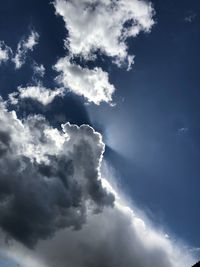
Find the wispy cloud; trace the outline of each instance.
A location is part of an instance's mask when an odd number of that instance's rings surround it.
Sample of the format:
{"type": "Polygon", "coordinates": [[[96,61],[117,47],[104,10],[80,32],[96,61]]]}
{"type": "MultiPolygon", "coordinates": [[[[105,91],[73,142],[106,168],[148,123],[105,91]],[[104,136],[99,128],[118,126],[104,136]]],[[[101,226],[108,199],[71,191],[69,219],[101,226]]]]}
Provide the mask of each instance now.
{"type": "Polygon", "coordinates": [[[184,21],[187,23],[191,23],[196,19],[197,15],[195,12],[191,11],[190,11],[186,17],[185,15],[184,21]]]}
{"type": "Polygon", "coordinates": [[[32,30],[30,34],[27,38],[22,39],[18,44],[16,53],[12,60],[14,62],[16,69],[17,69],[21,68],[24,63],[25,63],[27,54],[29,51],[33,51],[33,48],[38,44],[39,34],[36,32],[32,30]]]}
{"type": "Polygon", "coordinates": [[[6,45],[3,41],[0,41],[0,65],[3,61],[4,62],[8,61],[12,53],[12,52],[11,48],[6,45]]]}

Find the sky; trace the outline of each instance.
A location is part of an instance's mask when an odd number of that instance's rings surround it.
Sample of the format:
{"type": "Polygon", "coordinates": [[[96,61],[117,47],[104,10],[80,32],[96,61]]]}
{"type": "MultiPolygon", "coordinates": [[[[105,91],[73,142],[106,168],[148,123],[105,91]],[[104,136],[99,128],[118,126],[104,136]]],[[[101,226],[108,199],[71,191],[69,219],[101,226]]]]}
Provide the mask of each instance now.
{"type": "Polygon", "coordinates": [[[200,9],[199,1],[123,0],[17,0],[2,1],[0,8],[0,209],[0,267],[52,267],[56,266],[85,267],[133,267],[184,267],[191,266],[200,259],[199,203],[200,143],[200,108],[199,77],[200,9]]]}

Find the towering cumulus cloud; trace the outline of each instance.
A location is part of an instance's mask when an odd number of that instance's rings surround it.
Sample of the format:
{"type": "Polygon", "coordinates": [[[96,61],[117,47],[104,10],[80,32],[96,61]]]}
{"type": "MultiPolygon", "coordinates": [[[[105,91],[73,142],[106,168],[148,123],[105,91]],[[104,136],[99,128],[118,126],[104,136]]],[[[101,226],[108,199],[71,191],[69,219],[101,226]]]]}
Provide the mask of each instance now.
{"type": "MultiPolygon", "coordinates": [[[[75,57],[79,57],[85,60],[95,60],[97,52],[112,58],[110,59],[119,66],[126,64],[130,70],[134,56],[128,54],[128,47],[126,43],[127,38],[134,37],[138,35],[140,31],[148,32],[154,23],[153,18],[153,9],[151,5],[144,1],[136,0],[87,0],[68,0],[55,0],[54,4],[57,14],[63,17],[68,34],[66,38],[65,43],[71,58],[75,57]]],[[[90,70],[86,68],[81,68],[78,64],[75,68],[75,62],[71,65],[67,59],[61,59],[56,66],[57,71],[63,73],[59,80],[64,86],[79,95],[83,95],[86,99],[97,104],[101,102],[111,102],[113,93],[115,89],[113,85],[109,83],[108,74],[103,72],[101,68],[90,70]],[[75,83],[70,80],[72,76],[78,81],[75,83]],[[98,94],[98,99],[93,96],[98,94]]]]}
{"type": "Polygon", "coordinates": [[[62,125],[62,131],[51,127],[41,115],[30,116],[22,121],[18,119],[14,111],[9,112],[1,100],[0,108],[0,227],[5,237],[15,240],[12,245],[5,243],[1,240],[0,247],[6,250],[6,254],[24,267],[31,266],[52,267],[56,266],[85,267],[103,266],[108,267],[130,267],[134,266],[147,267],[157,266],[162,267],[185,267],[192,262],[191,257],[184,252],[163,234],[155,231],[150,227],[131,210],[112,187],[107,180],[103,178],[100,170],[104,149],[101,135],[88,125],[76,126],[69,123],[62,125]]]}
{"type": "Polygon", "coordinates": [[[28,117],[24,122],[17,119],[15,112],[8,112],[2,102],[0,108],[0,215],[0,227],[11,237],[23,243],[29,247],[34,246],[38,239],[43,239],[49,237],[58,229],[71,226],[76,229],[80,229],[86,218],[88,212],[101,212],[104,206],[112,206],[114,201],[113,195],[105,190],[101,184],[99,167],[100,168],[104,146],[100,135],[93,130],[90,126],[84,125],[80,127],[68,123],[62,126],[62,132],[50,127],[43,117],[39,116],[28,117]]]}

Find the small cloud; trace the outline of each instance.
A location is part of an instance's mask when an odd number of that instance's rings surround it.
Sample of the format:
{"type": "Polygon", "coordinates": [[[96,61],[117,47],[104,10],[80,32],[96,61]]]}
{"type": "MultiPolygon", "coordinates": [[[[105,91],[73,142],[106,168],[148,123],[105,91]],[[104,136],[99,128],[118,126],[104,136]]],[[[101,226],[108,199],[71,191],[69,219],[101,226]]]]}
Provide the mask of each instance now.
{"type": "Polygon", "coordinates": [[[194,21],[196,19],[197,15],[197,14],[192,11],[188,13],[188,14],[184,19],[184,20],[186,23],[190,23],[194,21]]]}
{"type": "Polygon", "coordinates": [[[20,98],[21,99],[30,98],[37,101],[45,106],[46,105],[50,104],[57,96],[63,96],[64,94],[64,89],[62,88],[57,88],[54,90],[49,89],[42,86],[42,85],[39,84],[35,86],[19,87],[18,88],[18,92],[14,92],[10,94],[9,95],[9,99],[11,104],[15,105],[18,104],[20,98]]]}
{"type": "Polygon", "coordinates": [[[0,65],[3,61],[4,62],[8,61],[12,52],[11,48],[7,46],[4,42],[5,41],[0,41],[0,65]]]}
{"type": "Polygon", "coordinates": [[[55,70],[60,73],[57,77],[56,81],[61,84],[72,92],[76,94],[84,97],[90,102],[92,102],[98,105],[102,102],[112,103],[112,96],[116,88],[109,82],[109,78],[108,73],[104,71],[99,67],[95,67],[94,69],[90,69],[86,67],[82,67],[79,65],[70,61],[69,57],[66,57],[59,59],[59,60],[54,67],[55,70]]]}
{"type": "Polygon", "coordinates": [[[39,34],[36,32],[32,30],[30,34],[27,38],[22,39],[18,44],[16,53],[13,59],[11,60],[14,62],[15,66],[16,69],[20,69],[25,62],[28,51],[33,51],[33,48],[38,44],[39,34]]]}
{"type": "Polygon", "coordinates": [[[189,130],[189,128],[187,127],[182,127],[178,129],[178,135],[182,135],[187,133],[189,130]]]}
{"type": "Polygon", "coordinates": [[[36,79],[39,77],[44,77],[45,73],[45,68],[43,64],[39,65],[38,63],[34,62],[32,66],[33,70],[33,78],[36,79]]]}

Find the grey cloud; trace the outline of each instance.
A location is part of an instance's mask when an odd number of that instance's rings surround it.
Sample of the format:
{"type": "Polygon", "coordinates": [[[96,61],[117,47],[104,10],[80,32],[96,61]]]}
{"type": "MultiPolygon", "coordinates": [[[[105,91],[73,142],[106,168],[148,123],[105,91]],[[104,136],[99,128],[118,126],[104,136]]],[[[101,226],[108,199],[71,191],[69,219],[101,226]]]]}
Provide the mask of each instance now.
{"type": "Polygon", "coordinates": [[[15,112],[8,112],[4,103],[0,102],[0,161],[0,227],[3,232],[0,237],[5,236],[15,241],[7,244],[1,239],[0,248],[7,251],[10,258],[16,260],[22,267],[53,267],[57,266],[62,267],[125,267],[153,267],[186,267],[192,265],[194,260],[184,247],[176,244],[162,232],[156,231],[137,216],[121,197],[102,176],[100,170],[104,149],[101,135],[88,125],[79,126],[68,123],[62,125],[62,131],[52,128],[42,116],[30,116],[22,121],[18,119],[15,112]]]}
{"type": "Polygon", "coordinates": [[[92,128],[86,125],[72,130],[69,137],[67,130],[75,127],[68,124],[62,126],[66,136],[62,135],[56,130],[51,128],[43,118],[35,116],[29,118],[23,122],[19,121],[16,116],[6,110],[5,107],[1,107],[1,113],[0,128],[6,130],[0,133],[0,227],[10,237],[15,239],[29,247],[34,246],[39,239],[45,239],[51,236],[60,228],[71,227],[74,229],[80,229],[85,222],[89,209],[93,213],[102,211],[104,206],[112,206],[114,201],[113,195],[102,188],[98,168],[101,163],[101,159],[104,148],[100,135],[94,132],[92,128]],[[39,150],[39,156],[44,153],[43,157],[36,159],[34,153],[33,147],[28,147],[27,140],[36,146],[35,151],[39,150]],[[53,150],[55,145],[54,140],[60,146],[59,150],[53,150]],[[12,132],[5,124],[5,120],[8,125],[12,123],[12,132]],[[22,131],[20,134],[18,126],[22,125],[22,131]],[[62,138],[62,142],[60,143],[59,138],[62,138]]]}
{"type": "Polygon", "coordinates": [[[74,232],[69,229],[63,230],[57,233],[55,237],[50,242],[44,241],[39,242],[36,251],[38,257],[45,261],[46,265],[52,267],[57,266],[62,267],[66,266],[75,267],[133,267],[150,267],[154,266],[159,267],[186,267],[190,266],[191,262],[187,254],[177,252],[177,248],[172,246],[169,240],[166,239],[159,234],[154,236],[153,233],[153,229],[147,229],[147,232],[144,236],[144,233],[140,226],[136,224],[136,217],[134,223],[129,215],[116,207],[112,209],[105,208],[103,212],[94,216],[89,217],[87,224],[83,226],[82,231],[74,232]]]}
{"type": "Polygon", "coordinates": [[[3,156],[9,148],[10,141],[10,137],[8,133],[1,130],[0,131],[0,156],[3,156]]]}

